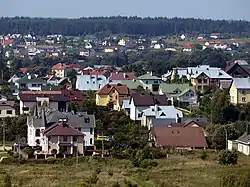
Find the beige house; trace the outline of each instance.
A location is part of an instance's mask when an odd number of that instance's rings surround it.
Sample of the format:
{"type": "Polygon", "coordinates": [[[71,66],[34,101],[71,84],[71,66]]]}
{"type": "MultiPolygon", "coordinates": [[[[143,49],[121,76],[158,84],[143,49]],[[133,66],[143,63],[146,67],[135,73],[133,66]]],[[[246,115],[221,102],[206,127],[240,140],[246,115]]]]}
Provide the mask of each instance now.
{"type": "Polygon", "coordinates": [[[16,117],[14,105],[16,103],[13,101],[0,101],[0,118],[11,117],[16,117]]]}
{"type": "Polygon", "coordinates": [[[56,77],[59,77],[64,78],[62,77],[67,77],[67,74],[72,71],[72,69],[69,65],[60,63],[57,64],[52,67],[52,73],[54,73],[56,77]]]}

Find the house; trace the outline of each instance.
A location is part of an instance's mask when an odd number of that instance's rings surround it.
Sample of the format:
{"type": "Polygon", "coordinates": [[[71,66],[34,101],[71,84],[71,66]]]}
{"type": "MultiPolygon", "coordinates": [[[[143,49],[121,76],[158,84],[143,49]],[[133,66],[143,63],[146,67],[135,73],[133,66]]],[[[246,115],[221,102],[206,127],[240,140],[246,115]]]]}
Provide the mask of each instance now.
{"type": "Polygon", "coordinates": [[[163,83],[165,84],[160,84],[159,89],[159,94],[166,94],[172,102],[173,103],[175,102],[173,101],[178,101],[182,103],[186,103],[189,105],[196,105],[197,103],[197,98],[198,98],[193,86],[191,86],[188,84],[171,84],[163,83]]]}
{"type": "Polygon", "coordinates": [[[69,74],[68,73],[72,71],[72,67],[71,69],[70,65],[59,63],[55,65],[52,67],[52,73],[55,74],[56,77],[65,77],[69,74]]]}
{"type": "Polygon", "coordinates": [[[232,85],[229,91],[230,95],[230,102],[235,105],[240,104],[248,104],[246,103],[250,102],[250,78],[234,78],[232,84],[232,85]]]}
{"type": "Polygon", "coordinates": [[[131,96],[129,104],[130,104],[130,108],[129,110],[130,114],[130,119],[133,120],[141,120],[142,118],[143,110],[147,109],[151,106],[156,106],[154,105],[163,106],[168,106],[169,104],[167,97],[165,95],[161,95],[149,93],[132,93],[131,96]]]}
{"type": "Polygon", "coordinates": [[[136,90],[138,87],[139,86],[143,87],[142,83],[138,80],[134,79],[132,80],[123,80],[119,81],[121,82],[121,84],[125,85],[131,90],[136,90]]]}
{"type": "Polygon", "coordinates": [[[148,127],[149,131],[152,127],[152,120],[155,119],[176,119],[176,123],[178,123],[179,118],[182,118],[183,116],[183,112],[177,109],[173,106],[162,106],[154,105],[156,106],[151,106],[148,108],[142,111],[142,115],[141,124],[143,126],[148,127]]]}
{"type": "Polygon", "coordinates": [[[215,39],[219,39],[220,37],[220,33],[212,33],[210,36],[210,38],[215,39]]]}
{"type": "Polygon", "coordinates": [[[0,103],[0,118],[11,117],[16,117],[15,108],[14,109],[15,101],[13,101],[1,100],[0,103]]]}
{"type": "Polygon", "coordinates": [[[191,44],[185,44],[183,48],[183,52],[191,52],[193,50],[194,46],[191,44]]]}
{"type": "Polygon", "coordinates": [[[123,72],[114,72],[116,73],[111,73],[111,76],[110,74],[109,80],[116,80],[120,81],[125,80],[134,80],[136,79],[136,75],[135,72],[127,72],[129,73],[123,72]]]}
{"type": "Polygon", "coordinates": [[[246,132],[235,141],[228,141],[232,144],[228,144],[228,149],[235,149],[240,152],[248,156],[250,155],[250,130],[247,124],[246,131],[246,132]]]}
{"type": "Polygon", "coordinates": [[[0,94],[0,101],[7,101],[7,96],[0,94]]]}
{"type": "Polygon", "coordinates": [[[162,79],[156,76],[154,76],[152,72],[149,72],[145,74],[136,79],[140,81],[142,85],[145,90],[149,90],[153,92],[158,92],[159,86],[162,82],[163,83],[162,79]]]}
{"type": "Polygon", "coordinates": [[[208,148],[207,142],[204,134],[202,129],[198,127],[197,128],[187,127],[186,128],[182,127],[177,127],[159,126],[155,126],[151,129],[150,134],[150,142],[152,142],[152,146],[160,148],[165,148],[172,147],[178,149],[186,149],[190,150],[195,149],[204,149],[208,148]]]}
{"type": "Polygon", "coordinates": [[[128,87],[119,83],[113,85],[107,84],[100,89],[96,94],[96,105],[101,106],[106,106],[110,103],[112,103],[113,104],[115,108],[113,109],[118,110],[118,108],[116,108],[117,104],[117,100],[118,101],[120,102],[123,98],[130,96],[130,91],[128,87]]]}
{"type": "Polygon", "coordinates": [[[38,91],[42,90],[42,86],[47,84],[47,82],[46,81],[42,79],[37,77],[37,75],[31,74],[26,74],[25,76],[15,81],[15,87],[16,85],[19,90],[27,90],[38,91]]]}
{"type": "Polygon", "coordinates": [[[79,90],[84,91],[91,90],[96,91],[102,88],[104,85],[109,84],[116,84],[120,82],[118,81],[116,81],[108,80],[106,76],[102,75],[78,75],[77,78],[76,85],[76,89],[79,90]]]}
{"type": "MultiPolygon", "coordinates": [[[[90,115],[85,112],[77,113],[63,113],[57,110],[53,110],[45,109],[40,114],[37,110],[32,116],[27,116],[27,127],[28,125],[27,134],[27,140],[29,146],[41,146],[43,151],[50,153],[52,149],[48,149],[48,140],[46,143],[46,135],[48,136],[47,132],[55,128],[59,128],[58,125],[59,122],[67,122],[65,127],[70,129],[68,130],[61,128],[63,132],[68,132],[63,135],[68,137],[64,137],[64,143],[69,142],[67,143],[72,144],[72,137],[70,138],[71,133],[69,133],[70,131],[76,132],[74,131],[81,132],[84,136],[84,141],[82,142],[85,149],[89,149],[93,150],[94,144],[94,135],[95,123],[95,119],[94,115],[90,115]]],[[[57,143],[56,141],[52,143],[57,143]]]]}
{"type": "Polygon", "coordinates": [[[237,62],[233,61],[235,62],[228,63],[226,68],[224,70],[225,72],[234,78],[245,78],[250,77],[250,71],[243,66],[239,63],[236,61],[237,62]]]}
{"type": "Polygon", "coordinates": [[[196,91],[200,90],[199,91],[203,92],[212,88],[219,88],[220,86],[220,81],[223,80],[233,80],[231,79],[233,78],[220,68],[212,67],[208,65],[200,65],[196,67],[178,68],[173,68],[173,70],[162,76],[167,79],[174,80],[176,76],[180,79],[184,78],[184,77],[188,80],[190,80],[196,91]]]}
{"type": "Polygon", "coordinates": [[[110,75],[110,71],[106,70],[98,69],[87,68],[86,70],[86,68],[81,71],[81,75],[102,75],[106,77],[107,79],[110,75]]]}
{"type": "Polygon", "coordinates": [[[37,92],[37,91],[30,93],[32,92],[26,91],[28,92],[22,91],[23,92],[19,93],[18,98],[20,102],[20,114],[27,114],[31,112],[34,108],[35,106],[39,106],[37,107],[41,108],[44,106],[46,106],[53,109],[61,111],[67,111],[68,109],[68,105],[70,100],[69,96],[68,96],[64,94],[60,91],[49,91],[37,92]]]}
{"type": "Polygon", "coordinates": [[[118,42],[118,45],[121,46],[126,46],[126,41],[124,39],[120,39],[118,42]]]}

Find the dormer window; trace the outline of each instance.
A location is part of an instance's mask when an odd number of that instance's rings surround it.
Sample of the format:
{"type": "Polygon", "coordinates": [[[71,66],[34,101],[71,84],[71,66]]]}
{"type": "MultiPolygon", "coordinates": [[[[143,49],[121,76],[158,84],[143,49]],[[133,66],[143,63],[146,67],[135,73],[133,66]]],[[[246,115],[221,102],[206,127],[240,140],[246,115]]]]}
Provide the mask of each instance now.
{"type": "Polygon", "coordinates": [[[85,118],[85,123],[90,123],[90,118],[85,118]]]}

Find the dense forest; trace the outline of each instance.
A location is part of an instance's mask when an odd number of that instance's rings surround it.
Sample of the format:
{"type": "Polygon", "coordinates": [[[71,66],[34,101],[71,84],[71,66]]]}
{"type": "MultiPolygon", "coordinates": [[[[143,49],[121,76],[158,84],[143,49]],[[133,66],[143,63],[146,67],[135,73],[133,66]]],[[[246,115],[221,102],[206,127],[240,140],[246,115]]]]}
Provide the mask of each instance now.
{"type": "Polygon", "coordinates": [[[155,36],[164,35],[183,34],[181,33],[197,34],[201,33],[208,34],[215,32],[220,33],[226,33],[235,36],[250,36],[250,22],[244,21],[209,20],[186,18],[150,18],[128,17],[123,17],[119,16],[117,17],[97,17],[73,19],[59,18],[34,18],[22,17],[6,18],[4,17],[0,18],[0,34],[17,33],[23,34],[32,33],[41,35],[56,34],[60,34],[73,36],[77,36],[91,34],[121,34],[155,36]]]}

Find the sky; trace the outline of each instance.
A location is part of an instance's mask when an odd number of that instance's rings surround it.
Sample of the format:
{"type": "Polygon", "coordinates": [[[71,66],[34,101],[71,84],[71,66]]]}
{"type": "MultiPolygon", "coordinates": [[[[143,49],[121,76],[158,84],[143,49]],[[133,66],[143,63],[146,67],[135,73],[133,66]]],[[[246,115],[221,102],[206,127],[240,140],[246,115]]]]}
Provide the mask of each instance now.
{"type": "Polygon", "coordinates": [[[72,18],[96,16],[115,16],[119,15],[123,16],[158,17],[188,17],[210,19],[245,20],[250,21],[250,0],[40,0],[1,0],[0,7],[0,16],[9,17],[18,16],[41,17],[57,17],[72,18]]]}

